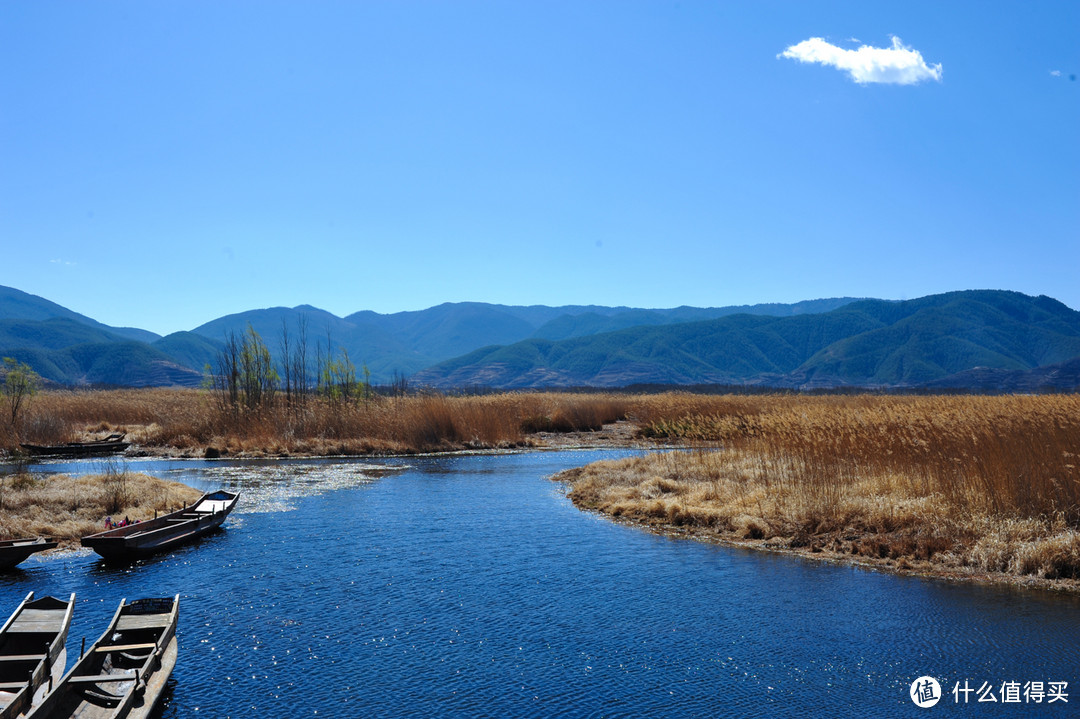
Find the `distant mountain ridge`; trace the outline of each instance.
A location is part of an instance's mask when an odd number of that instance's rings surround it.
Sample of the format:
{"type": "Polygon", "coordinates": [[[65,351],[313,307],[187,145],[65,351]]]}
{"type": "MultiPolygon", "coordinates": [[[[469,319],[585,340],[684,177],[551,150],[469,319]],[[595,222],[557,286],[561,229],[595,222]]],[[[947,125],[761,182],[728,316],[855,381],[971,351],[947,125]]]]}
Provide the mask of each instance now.
{"type": "Polygon", "coordinates": [[[347,352],[357,367],[367,366],[375,383],[386,383],[394,376],[409,376],[413,386],[519,388],[582,386],[617,387],[635,384],[741,384],[782,388],[859,387],[1022,388],[1039,387],[1080,388],[1080,314],[1052,298],[995,290],[960,291],[905,301],[841,298],[741,307],[649,309],[595,306],[511,306],[472,302],[446,303],[425,310],[383,314],[363,310],[343,317],[307,305],[261,309],[221,317],[191,330],[163,337],[138,329],[109,327],[42,298],[0,286],[0,354],[26,362],[45,378],[61,385],[198,386],[208,365],[213,368],[225,337],[254,328],[277,359],[285,332],[294,347],[304,331],[312,362],[317,351],[347,352]]]}
{"type": "Polygon", "coordinates": [[[533,333],[531,337],[539,339],[559,340],[605,333],[638,326],[672,324],[712,319],[737,314],[776,316],[787,316],[828,312],[856,300],[850,298],[835,298],[799,302],[791,305],[775,304],[746,305],[715,308],[697,308],[685,306],[671,309],[652,310],[621,308],[616,312],[606,314],[590,311],[574,315],[564,314],[546,322],[533,333]]]}
{"type": "Polygon", "coordinates": [[[905,301],[862,300],[825,313],[784,317],[735,315],[694,323],[641,327],[558,341],[533,339],[503,347],[487,348],[439,364],[415,375],[414,382],[435,387],[487,386],[522,388],[545,386],[582,386],[615,387],[633,384],[741,384],[796,388],[844,386],[916,388],[977,367],[1023,371],[1080,357],[1080,314],[1053,299],[1002,291],[964,291],[905,301]]]}
{"type": "Polygon", "coordinates": [[[135,328],[119,327],[111,327],[40,297],[10,287],[0,286],[0,320],[45,320],[57,318],[68,319],[120,336],[126,339],[144,342],[152,342],[161,336],[149,331],[135,328]]]}
{"type": "Polygon", "coordinates": [[[396,373],[409,376],[438,363],[485,347],[509,345],[548,332],[581,336],[626,323],[656,325],[723,316],[736,312],[795,314],[806,312],[815,307],[838,307],[855,300],[848,297],[784,305],[778,304],[715,308],[677,308],[666,310],[648,310],[622,307],[582,306],[511,306],[472,302],[446,303],[423,310],[384,314],[367,311],[357,312],[342,318],[310,306],[256,310],[225,316],[195,328],[193,333],[215,341],[223,340],[227,333],[242,333],[250,325],[275,353],[284,327],[295,342],[301,320],[307,323],[307,341],[338,351],[345,349],[354,363],[366,365],[376,381],[387,381],[396,373]]]}

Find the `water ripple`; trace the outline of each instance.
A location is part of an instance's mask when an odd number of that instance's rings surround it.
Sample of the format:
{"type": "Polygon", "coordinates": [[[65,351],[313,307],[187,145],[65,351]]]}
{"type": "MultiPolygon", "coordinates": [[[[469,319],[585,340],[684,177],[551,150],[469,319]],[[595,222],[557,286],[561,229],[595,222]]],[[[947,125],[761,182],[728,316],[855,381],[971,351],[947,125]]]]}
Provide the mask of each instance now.
{"type": "MultiPolygon", "coordinates": [[[[178,468],[192,482],[241,488],[246,500],[225,530],[191,547],[123,569],[105,568],[86,555],[47,560],[0,579],[0,601],[10,608],[30,589],[56,595],[76,590],[79,601],[70,641],[97,636],[120,597],[181,593],[180,657],[166,697],[163,717],[332,716],[590,717],[869,716],[918,715],[906,692],[913,678],[929,673],[943,681],[1067,681],[1080,688],[1075,651],[1067,639],[1080,633],[1080,603],[1071,598],[928,581],[658,537],[580,513],[545,476],[604,454],[547,453],[483,457],[416,458],[386,465],[361,461],[247,464],[204,463],[178,468]]],[[[1045,705],[1025,707],[1021,715],[1066,716],[1045,705]]]]}
{"type": "MultiPolygon", "coordinates": [[[[199,472],[199,483],[205,487],[221,488],[242,492],[243,500],[236,509],[237,514],[290,511],[296,509],[298,499],[344,489],[361,487],[389,474],[407,469],[407,465],[392,465],[357,462],[322,462],[308,464],[295,462],[275,464],[260,463],[255,470],[250,464],[211,464],[199,472]]],[[[191,470],[185,467],[171,472],[184,478],[191,474],[191,470]]]]}

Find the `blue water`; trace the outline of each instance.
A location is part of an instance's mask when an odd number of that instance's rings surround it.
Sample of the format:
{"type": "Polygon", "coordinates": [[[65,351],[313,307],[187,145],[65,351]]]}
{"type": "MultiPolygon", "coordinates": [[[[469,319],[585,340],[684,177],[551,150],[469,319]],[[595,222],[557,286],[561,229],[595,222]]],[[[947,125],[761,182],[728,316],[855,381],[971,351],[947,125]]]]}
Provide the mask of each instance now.
{"type": "Polygon", "coordinates": [[[130,462],[127,467],[209,488],[240,488],[244,498],[222,531],[190,547],[125,568],[107,568],[90,553],[28,560],[14,573],[0,574],[0,614],[12,609],[28,590],[60,596],[76,591],[78,603],[68,645],[73,662],[81,638],[96,639],[121,598],[180,594],[179,660],[164,698],[163,717],[438,716],[464,717],[1015,716],[1077,716],[1080,712],[1080,600],[1042,592],[993,588],[906,577],[655,536],[575,509],[549,474],[620,453],[596,451],[369,460],[258,462],[130,462]],[[1067,702],[1000,704],[1000,685],[1007,681],[1069,682],[1067,702]],[[911,682],[922,674],[937,677],[946,695],[935,708],[919,709],[908,697],[911,682]],[[955,703],[951,688],[993,684],[999,704],[955,703]]]}

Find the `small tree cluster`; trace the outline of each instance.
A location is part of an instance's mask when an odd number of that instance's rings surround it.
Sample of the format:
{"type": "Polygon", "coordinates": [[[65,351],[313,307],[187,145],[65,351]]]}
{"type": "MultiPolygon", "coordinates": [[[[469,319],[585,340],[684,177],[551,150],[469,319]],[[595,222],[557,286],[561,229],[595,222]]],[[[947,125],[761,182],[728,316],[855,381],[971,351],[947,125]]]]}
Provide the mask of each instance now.
{"type": "Polygon", "coordinates": [[[3,360],[5,377],[2,385],[5,407],[5,417],[13,431],[16,429],[20,414],[39,387],[40,378],[29,365],[6,356],[3,360]]]}
{"type": "Polygon", "coordinates": [[[334,404],[345,404],[356,399],[370,400],[372,394],[369,371],[366,366],[362,367],[363,381],[358,381],[356,368],[345,348],[340,348],[341,358],[335,358],[331,339],[328,333],[325,355],[321,347],[317,347],[317,361],[318,393],[334,404]]]}
{"type": "Polygon", "coordinates": [[[409,387],[408,378],[402,373],[395,370],[393,374],[389,389],[390,394],[395,397],[403,397],[408,395],[409,391],[409,387]]]}
{"type": "Polygon", "coordinates": [[[297,320],[298,337],[294,343],[291,338],[287,323],[283,318],[279,345],[282,362],[281,380],[287,408],[294,409],[303,407],[310,392],[307,353],[307,324],[306,317],[302,315],[297,320]]]}
{"type": "Polygon", "coordinates": [[[231,332],[226,335],[225,345],[218,357],[218,371],[212,380],[213,386],[220,392],[224,405],[234,410],[242,407],[253,409],[273,406],[279,377],[267,347],[257,332],[249,325],[247,331],[241,335],[231,332]]]}
{"type": "Polygon", "coordinates": [[[279,340],[280,372],[262,338],[250,325],[243,334],[228,333],[217,359],[216,373],[208,366],[207,386],[218,393],[223,407],[235,414],[242,409],[271,408],[282,394],[288,409],[301,409],[313,392],[324,398],[333,406],[344,406],[357,400],[370,400],[373,396],[369,369],[365,366],[360,369],[363,379],[358,379],[357,368],[344,348],[338,348],[339,354],[335,354],[333,342],[328,331],[325,347],[316,344],[314,376],[309,372],[306,319],[300,318],[296,337],[290,334],[287,323],[283,321],[279,340]]]}

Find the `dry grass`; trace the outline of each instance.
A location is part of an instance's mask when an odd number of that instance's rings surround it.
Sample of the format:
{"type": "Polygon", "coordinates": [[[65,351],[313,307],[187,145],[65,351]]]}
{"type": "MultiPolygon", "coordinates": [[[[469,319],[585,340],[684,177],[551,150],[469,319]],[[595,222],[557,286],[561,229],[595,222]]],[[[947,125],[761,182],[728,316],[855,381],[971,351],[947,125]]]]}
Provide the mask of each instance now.
{"type": "Polygon", "coordinates": [[[143,389],[98,391],[50,391],[37,395],[26,413],[18,439],[10,433],[0,437],[4,447],[14,449],[19,441],[52,444],[120,431],[143,449],[158,448],[170,453],[203,453],[208,447],[224,455],[319,455],[427,452],[474,448],[504,448],[528,445],[528,434],[535,431],[576,431],[593,429],[625,417],[631,399],[620,395],[553,393],[507,393],[494,395],[452,397],[437,395],[382,397],[351,403],[333,403],[312,397],[304,406],[290,408],[281,403],[269,408],[234,411],[223,407],[214,394],[203,390],[143,389]]]}
{"type": "Polygon", "coordinates": [[[156,479],[143,474],[120,471],[75,477],[60,475],[39,478],[24,474],[4,477],[0,497],[0,536],[7,538],[31,536],[54,536],[66,547],[78,546],[81,537],[104,530],[104,518],[140,520],[153,518],[155,513],[180,508],[199,498],[201,492],[183,484],[156,479]]]}
{"type": "Polygon", "coordinates": [[[646,435],[679,439],[700,448],[593,465],[564,476],[572,482],[571,497],[580,505],[616,516],[724,539],[756,542],[810,552],[867,558],[904,569],[996,573],[1053,580],[1080,580],[1080,473],[1076,454],[1080,445],[1080,397],[1073,395],[978,397],[783,396],[721,397],[665,395],[642,400],[635,408],[646,435]]]}
{"type": "MultiPolygon", "coordinates": [[[[315,455],[420,452],[529,445],[531,432],[582,431],[627,418],[637,423],[643,436],[678,443],[695,449],[590,466],[570,473],[573,499],[580,505],[636,521],[722,539],[754,542],[825,555],[855,557],[916,571],[1001,573],[1063,582],[1080,580],[1080,395],[922,397],[757,395],[745,396],[512,393],[476,397],[410,396],[341,405],[311,399],[303,408],[274,407],[257,411],[231,413],[204,390],[151,389],[84,392],[47,392],[35,397],[21,428],[21,441],[48,443],[123,430],[143,451],[198,455],[209,449],[224,455],[315,455]]],[[[114,487],[110,500],[114,505],[128,489],[114,487]]],[[[102,504],[90,520],[95,528],[104,517],[102,504]]],[[[30,530],[65,535],[57,526],[30,530]]],[[[17,439],[9,433],[0,439],[13,448],[17,439]]]]}
{"type": "MultiPolygon", "coordinates": [[[[538,427],[553,431],[589,430],[623,418],[628,400],[616,396],[518,393],[470,397],[430,395],[374,399],[364,402],[332,403],[312,398],[301,408],[279,405],[252,411],[233,411],[222,406],[213,393],[199,390],[146,389],[95,391],[48,391],[35,396],[17,433],[0,431],[1,448],[14,452],[20,441],[47,444],[76,441],[123,431],[139,451],[175,455],[201,455],[210,450],[221,455],[325,455],[422,452],[522,446],[528,444],[527,433],[538,427]]],[[[0,490],[0,533],[8,536],[51,535],[73,545],[81,537],[102,529],[105,517],[141,519],[199,497],[195,490],[112,467],[100,476],[73,478],[57,476],[42,481],[23,475],[5,478],[0,490]]]]}

